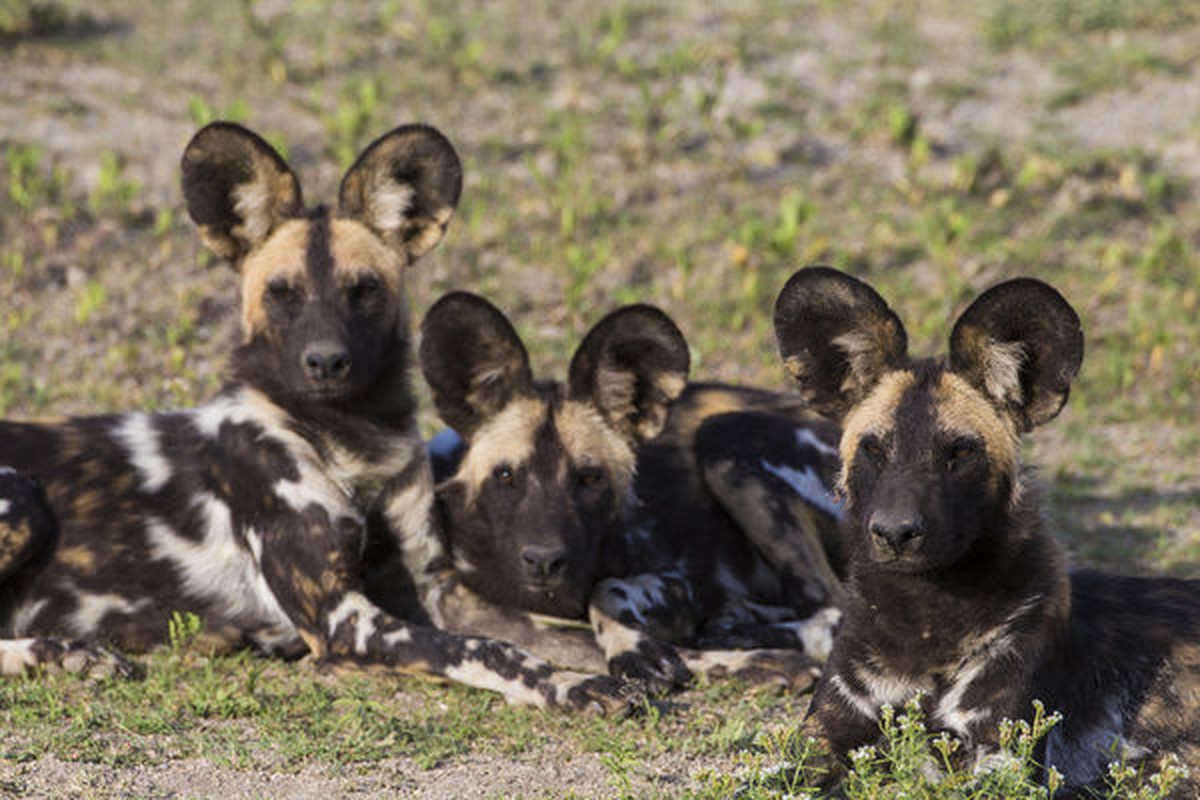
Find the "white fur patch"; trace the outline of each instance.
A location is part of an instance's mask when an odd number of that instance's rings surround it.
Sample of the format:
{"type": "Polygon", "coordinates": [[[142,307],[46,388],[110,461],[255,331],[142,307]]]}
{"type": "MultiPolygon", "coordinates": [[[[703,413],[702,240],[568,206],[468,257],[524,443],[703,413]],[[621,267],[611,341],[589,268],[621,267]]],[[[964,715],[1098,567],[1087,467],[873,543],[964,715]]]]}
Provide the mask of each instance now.
{"type": "Polygon", "coordinates": [[[863,716],[875,721],[878,716],[878,707],[870,698],[849,688],[837,673],[832,673],[829,678],[829,684],[840,697],[863,716]]]}
{"type": "Polygon", "coordinates": [[[445,556],[445,547],[434,526],[433,515],[434,497],[431,474],[427,467],[422,467],[421,472],[410,485],[397,492],[388,499],[385,514],[389,530],[399,546],[403,562],[412,575],[418,579],[427,574],[431,565],[445,556]]]}
{"type": "Polygon", "coordinates": [[[0,499],[0,516],[4,516],[8,515],[11,509],[11,501],[7,499],[0,499]]]}
{"type": "Polygon", "coordinates": [[[831,652],[835,632],[842,615],[837,608],[830,607],[820,610],[807,619],[783,623],[777,623],[773,626],[792,631],[801,642],[805,653],[822,662],[826,660],[831,652]]]}
{"type": "Polygon", "coordinates": [[[7,675],[20,675],[29,667],[37,666],[37,660],[32,647],[35,639],[20,639],[0,640],[0,674],[7,675]]]}
{"type": "Polygon", "coordinates": [[[808,428],[798,428],[794,430],[797,443],[801,448],[810,447],[825,455],[838,456],[838,448],[834,445],[830,445],[823,441],[808,428]]]}
{"type": "MultiPolygon", "coordinates": [[[[199,493],[194,502],[203,520],[204,538],[195,541],[179,535],[161,519],[149,517],[146,527],[147,543],[152,557],[166,560],[173,566],[185,593],[219,609],[221,615],[229,619],[246,621],[248,627],[261,628],[261,644],[268,649],[294,642],[297,634],[294,627],[260,573],[255,555],[235,537],[229,507],[211,494],[199,493]]],[[[261,552],[261,541],[255,536],[248,541],[256,544],[261,552]]]]}
{"type": "Polygon", "coordinates": [[[1020,380],[1020,370],[1025,361],[1024,345],[1020,342],[1002,342],[989,339],[985,348],[986,362],[984,369],[984,379],[986,390],[994,399],[1003,402],[1021,403],[1023,398],[1020,380]]]}
{"type": "Polygon", "coordinates": [[[411,631],[408,627],[403,627],[382,635],[381,638],[386,648],[393,648],[400,644],[410,643],[413,639],[411,631]]]}
{"type": "Polygon", "coordinates": [[[910,701],[919,693],[927,693],[930,688],[925,681],[915,680],[902,676],[880,671],[874,671],[860,667],[856,671],[855,677],[866,689],[870,701],[875,709],[887,703],[897,708],[910,701]]]}
{"type": "Polygon", "coordinates": [[[385,177],[375,183],[374,190],[369,195],[369,205],[367,213],[374,227],[385,233],[392,233],[399,230],[407,221],[413,206],[415,191],[410,184],[400,182],[385,177]]]}
{"type": "Polygon", "coordinates": [[[170,462],[162,455],[158,431],[154,425],[154,417],[147,414],[130,414],[123,417],[112,433],[114,437],[123,444],[129,454],[130,461],[138,471],[142,480],[142,488],[149,493],[154,493],[162,489],[172,476],[172,468],[170,462]]]}
{"type": "Polygon", "coordinates": [[[237,185],[232,192],[235,213],[243,220],[240,230],[244,239],[251,243],[262,242],[270,232],[272,221],[271,207],[272,199],[269,184],[264,180],[256,180],[237,185]]]}
{"type": "Polygon", "coordinates": [[[377,632],[375,618],[383,612],[359,592],[348,592],[339,604],[327,617],[328,635],[332,638],[339,627],[353,616],[354,620],[354,650],[357,655],[367,654],[367,643],[371,636],[377,632]]]}
{"type": "Polygon", "coordinates": [[[99,594],[83,592],[75,593],[76,608],[68,618],[68,624],[75,635],[85,637],[94,635],[98,629],[102,620],[111,612],[130,616],[147,607],[153,602],[148,598],[133,601],[114,593],[99,594]]]}
{"type": "Polygon", "coordinates": [[[29,631],[31,625],[41,611],[50,602],[47,597],[33,601],[29,601],[19,606],[13,611],[11,619],[11,630],[13,635],[20,636],[29,631]]]}
{"type": "Polygon", "coordinates": [[[777,466],[761,459],[760,464],[764,469],[780,478],[807,502],[834,517],[840,517],[842,510],[841,506],[833,497],[818,475],[810,466],[801,471],[786,465],[777,466]]]}
{"type": "MultiPolygon", "coordinates": [[[[474,660],[467,660],[463,664],[446,667],[445,676],[453,681],[477,688],[499,692],[510,704],[543,707],[547,705],[545,697],[533,687],[527,686],[521,678],[511,679],[505,678],[483,664],[474,660]]],[[[574,683],[564,686],[556,686],[556,698],[565,702],[567,692],[574,683]]]]}

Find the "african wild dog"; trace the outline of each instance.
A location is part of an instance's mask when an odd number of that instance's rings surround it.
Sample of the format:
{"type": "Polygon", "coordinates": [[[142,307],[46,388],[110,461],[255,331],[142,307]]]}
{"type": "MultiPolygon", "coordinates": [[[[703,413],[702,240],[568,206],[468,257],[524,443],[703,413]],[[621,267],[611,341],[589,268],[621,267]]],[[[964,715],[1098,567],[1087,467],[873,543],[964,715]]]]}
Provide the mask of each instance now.
{"type": "MultiPolygon", "coordinates": [[[[1112,759],[1140,759],[1174,750],[1195,770],[1200,757],[1200,582],[1066,571],[1064,555],[1043,521],[1038,494],[1019,464],[1019,436],[1058,415],[1083,358],[1083,337],[1078,316],[1057,291],[1034,279],[1016,279],[988,289],[956,320],[944,358],[911,359],[900,319],[867,284],[830,269],[802,269],[785,286],[776,304],[775,323],[781,356],[808,403],[843,423],[841,487],[847,502],[843,528],[851,556],[844,618],[810,711],[837,756],[877,739],[880,705],[901,706],[923,692],[922,708],[931,726],[960,736],[977,768],[989,765],[998,743],[998,722],[1027,717],[1035,697],[1065,716],[1044,743],[1043,763],[1057,768],[1074,788],[1096,781],[1112,759]]],[[[1179,796],[1196,797],[1194,783],[1179,796]]]]}
{"type": "MultiPolygon", "coordinates": [[[[607,316],[587,334],[569,365],[567,382],[534,380],[525,347],[504,315],[481,297],[459,292],[445,296],[430,309],[421,327],[420,361],[442,419],[461,435],[456,452],[434,456],[443,526],[458,568],[468,586],[497,605],[563,618],[590,619],[610,671],[664,688],[685,681],[694,670],[811,686],[815,662],[796,646],[821,659],[827,653],[836,614],[830,607],[839,583],[824,548],[836,528],[836,513],[823,489],[836,470],[836,428],[803,411],[795,398],[713,385],[685,386],[690,358],[683,336],[668,316],[648,305],[627,306],[607,316]],[[767,646],[779,651],[715,652],[719,648],[767,646]],[[665,643],[704,647],[704,653],[665,643]],[[753,542],[742,529],[761,532],[753,542]]],[[[504,634],[534,648],[549,634],[541,630],[524,636],[507,627],[504,634]]],[[[547,645],[554,656],[563,657],[560,637],[547,645]]]]}
{"type": "MultiPolygon", "coordinates": [[[[298,180],[282,158],[257,135],[237,125],[216,122],[197,132],[182,157],[182,182],[188,209],[209,249],[238,270],[242,288],[243,339],[231,355],[227,383],[215,399],[192,410],[159,414],[131,413],[69,419],[57,424],[0,422],[0,460],[40,480],[57,526],[32,525],[33,537],[3,549],[3,625],[11,639],[0,644],[5,672],[70,650],[52,637],[66,637],[139,650],[163,640],[172,611],[193,612],[203,618],[206,641],[214,647],[249,645],[288,657],[308,652],[320,659],[436,676],[500,691],[511,701],[553,706],[623,708],[622,684],[610,678],[557,671],[505,643],[448,634],[434,627],[450,574],[433,513],[432,481],[415,416],[403,271],[440,241],[460,194],[459,158],[442,134],[421,124],[400,127],[369,145],[342,179],[337,208],[304,206],[298,180]],[[425,615],[407,621],[385,614],[364,595],[362,552],[369,528],[395,541],[425,615]]],[[[95,649],[92,660],[105,664],[113,658],[95,649]]]]}

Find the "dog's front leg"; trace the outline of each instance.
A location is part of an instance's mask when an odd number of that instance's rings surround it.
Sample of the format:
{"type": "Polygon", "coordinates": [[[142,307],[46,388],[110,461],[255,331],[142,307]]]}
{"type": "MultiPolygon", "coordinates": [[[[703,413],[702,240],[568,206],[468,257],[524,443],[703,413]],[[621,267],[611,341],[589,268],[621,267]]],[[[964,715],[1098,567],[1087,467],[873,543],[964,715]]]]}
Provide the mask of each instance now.
{"type": "Polygon", "coordinates": [[[689,638],[698,613],[693,600],[694,594],[683,577],[674,573],[649,573],[635,576],[608,579],[600,583],[591,598],[589,613],[595,635],[607,658],[611,674],[642,680],[659,689],[676,688],[685,684],[696,674],[711,679],[733,677],[753,684],[781,686],[797,692],[811,688],[819,672],[818,663],[800,649],[698,649],[671,644],[689,638]]]}
{"type": "Polygon", "coordinates": [[[450,680],[501,693],[510,703],[609,713],[624,712],[635,699],[624,682],[613,678],[559,670],[503,641],[455,634],[398,619],[374,605],[364,594],[358,568],[357,544],[362,534],[360,521],[346,516],[335,519],[314,504],[304,514],[286,515],[265,526],[257,552],[261,573],[272,595],[317,659],[331,663],[386,667],[400,672],[450,680]]]}

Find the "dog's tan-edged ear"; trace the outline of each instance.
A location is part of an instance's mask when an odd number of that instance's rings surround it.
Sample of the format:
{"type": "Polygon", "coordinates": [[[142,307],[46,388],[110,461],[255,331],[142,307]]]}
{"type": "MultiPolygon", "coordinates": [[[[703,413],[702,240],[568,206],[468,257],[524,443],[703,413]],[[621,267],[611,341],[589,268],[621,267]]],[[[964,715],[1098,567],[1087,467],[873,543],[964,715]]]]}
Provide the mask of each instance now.
{"type": "Polygon", "coordinates": [[[1080,369],[1084,351],[1084,335],[1076,312],[1059,292],[1047,284],[1032,278],[1019,278],[999,284],[984,292],[964,311],[954,326],[950,339],[949,367],[975,386],[998,409],[1012,418],[1018,431],[1026,431],[1050,421],[1058,414],[1068,398],[1070,385],[1080,369]]]}
{"type": "Polygon", "coordinates": [[[816,411],[839,422],[848,411],[863,400],[884,373],[904,367],[907,357],[907,337],[900,320],[877,292],[864,282],[829,267],[807,267],[796,272],[783,288],[776,302],[774,313],[775,332],[785,368],[798,385],[800,393],[816,411]]]}
{"type": "Polygon", "coordinates": [[[617,309],[598,322],[585,337],[574,356],[569,369],[568,399],[590,403],[598,409],[613,428],[635,446],[652,438],[662,430],[671,404],[684,390],[688,376],[690,357],[686,341],[675,323],[662,311],[652,306],[637,304],[617,309]]]}
{"type": "Polygon", "coordinates": [[[363,222],[391,246],[404,253],[410,263],[425,254],[440,242],[460,197],[462,182],[462,168],[457,154],[450,142],[437,129],[421,124],[412,124],[399,127],[379,138],[366,148],[343,177],[339,193],[340,210],[343,215],[363,222]]]}
{"type": "Polygon", "coordinates": [[[198,227],[202,241],[214,254],[229,261],[237,268],[248,253],[263,243],[283,221],[302,214],[304,206],[299,182],[282,157],[257,134],[235,123],[219,121],[206,126],[196,133],[185,149],[181,162],[182,186],[188,212],[198,227]]]}
{"type": "Polygon", "coordinates": [[[432,391],[434,403],[442,420],[468,441],[481,425],[504,409],[513,399],[533,395],[533,378],[527,353],[515,330],[503,313],[482,297],[465,292],[452,292],[439,299],[428,311],[422,323],[419,350],[420,367],[432,391]]]}

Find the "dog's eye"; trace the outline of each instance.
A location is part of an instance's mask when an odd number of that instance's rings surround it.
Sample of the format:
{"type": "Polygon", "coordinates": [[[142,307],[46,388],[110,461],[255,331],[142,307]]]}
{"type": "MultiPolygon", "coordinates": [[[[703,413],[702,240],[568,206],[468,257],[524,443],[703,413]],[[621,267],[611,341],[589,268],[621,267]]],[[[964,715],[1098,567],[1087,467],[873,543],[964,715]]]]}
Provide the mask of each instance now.
{"type": "Polygon", "coordinates": [[[382,283],[377,275],[368,273],[359,278],[349,289],[349,296],[352,302],[356,303],[361,303],[372,299],[378,295],[382,288],[382,283]]]}
{"type": "Polygon", "coordinates": [[[952,443],[946,452],[946,459],[947,467],[951,469],[966,462],[981,451],[981,446],[978,441],[971,439],[960,439],[952,443]]]}
{"type": "Polygon", "coordinates": [[[514,473],[511,465],[505,463],[495,466],[492,473],[494,479],[501,484],[511,484],[514,477],[514,473]]]}
{"type": "Polygon", "coordinates": [[[277,276],[270,279],[266,285],[265,298],[269,303],[278,308],[293,310],[299,305],[302,299],[302,294],[300,289],[290,283],[286,277],[277,276]]]}
{"type": "Polygon", "coordinates": [[[872,436],[863,439],[860,443],[860,451],[872,462],[877,465],[884,463],[887,457],[887,452],[882,443],[876,438],[872,436]]]}
{"type": "Polygon", "coordinates": [[[292,287],[285,277],[274,277],[268,281],[266,288],[269,295],[274,299],[287,299],[292,291],[292,287]]]}
{"type": "Polygon", "coordinates": [[[577,482],[582,487],[589,487],[598,486],[605,478],[605,474],[601,468],[593,466],[581,467],[577,474],[577,482]]]}

